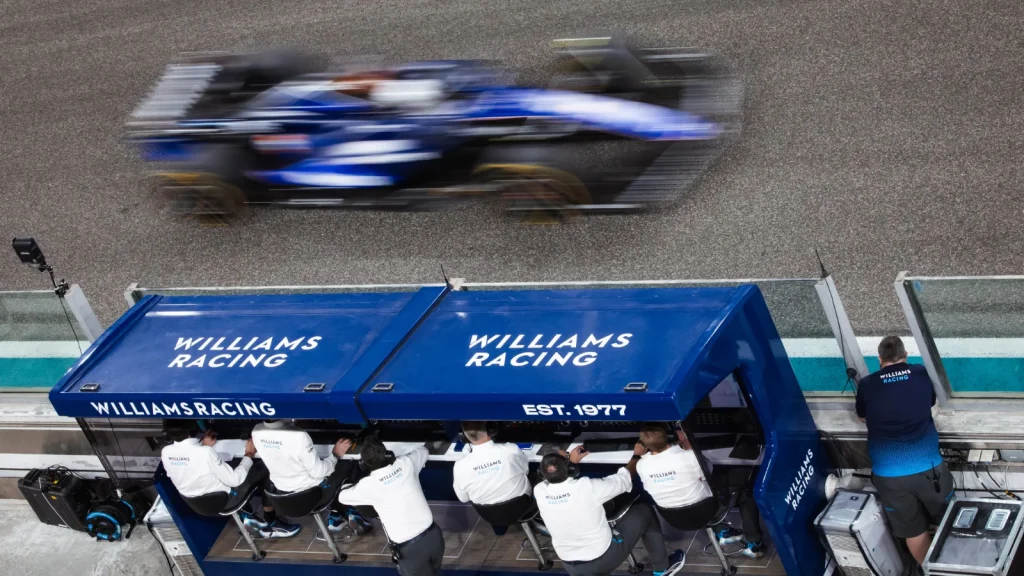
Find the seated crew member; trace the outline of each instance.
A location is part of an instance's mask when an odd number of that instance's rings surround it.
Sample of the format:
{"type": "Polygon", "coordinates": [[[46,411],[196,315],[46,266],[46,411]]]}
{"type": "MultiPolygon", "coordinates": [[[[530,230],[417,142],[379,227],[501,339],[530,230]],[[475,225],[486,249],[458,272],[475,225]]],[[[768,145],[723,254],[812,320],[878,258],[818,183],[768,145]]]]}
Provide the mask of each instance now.
{"type": "Polygon", "coordinates": [[[338,496],[339,500],[355,506],[372,506],[378,515],[398,562],[398,571],[404,576],[418,576],[435,575],[440,572],[444,551],[443,535],[434,520],[419,480],[419,473],[427,462],[428,450],[421,445],[409,453],[396,458],[376,435],[364,439],[360,457],[369,474],[353,486],[343,489],[338,496]]]}
{"type": "MultiPolygon", "coordinates": [[[[616,524],[614,530],[609,526],[603,504],[632,490],[632,475],[644,449],[637,443],[632,460],[614,474],[603,478],[570,477],[569,466],[580,462],[587,453],[581,445],[568,454],[561,452],[546,455],[541,461],[540,471],[543,481],[535,486],[534,492],[538,507],[552,539],[552,545],[568,573],[574,576],[610,574],[620,566],[641,538],[651,559],[655,576],[662,576],[669,568],[669,560],[659,522],[651,507],[643,502],[637,502],[616,524]]],[[[683,552],[679,550],[672,554],[673,569],[681,567],[684,559],[683,552]]]]}
{"type": "MultiPolygon", "coordinates": [[[[671,438],[666,426],[658,424],[643,426],[640,437],[641,443],[649,452],[636,464],[636,471],[645,489],[659,507],[670,508],[688,506],[712,497],[713,493],[698,460],[682,430],[677,430],[675,436],[671,438]]],[[[743,531],[738,530],[725,522],[714,527],[719,544],[727,544],[746,540],[741,553],[752,558],[761,558],[764,554],[759,513],[749,480],[752,476],[750,468],[740,467],[739,474],[729,474],[726,480],[730,489],[740,489],[740,499],[736,502],[742,517],[743,531]]]]}
{"type": "MultiPolygon", "coordinates": [[[[324,498],[332,499],[339,486],[359,479],[360,471],[356,463],[339,459],[351,445],[351,440],[339,439],[326,459],[320,459],[316,453],[313,441],[309,434],[292,423],[280,420],[262,422],[255,427],[252,434],[258,452],[269,471],[269,479],[278,490],[289,493],[300,492],[320,485],[324,491],[324,498]]],[[[372,524],[351,507],[340,506],[335,502],[328,517],[328,527],[333,532],[340,531],[347,524],[356,535],[362,535],[370,531],[372,524]]]]}
{"type": "Polygon", "coordinates": [[[472,451],[462,459],[455,463],[453,469],[453,487],[460,501],[486,505],[502,503],[525,494],[530,494],[532,490],[528,477],[528,456],[515,444],[494,442],[487,431],[487,421],[467,421],[462,423],[462,428],[466,438],[472,447],[472,451]]]}
{"type": "MultiPolygon", "coordinates": [[[[528,476],[529,461],[526,453],[513,443],[496,443],[487,432],[487,421],[467,421],[462,423],[463,433],[473,449],[468,455],[454,464],[453,471],[453,488],[460,501],[484,505],[499,504],[533,492],[528,476]]],[[[534,528],[546,535],[546,529],[538,522],[534,522],[534,528]]]]}
{"type": "Polygon", "coordinates": [[[923,563],[932,539],[928,531],[929,525],[939,521],[953,495],[954,483],[952,476],[939,451],[938,436],[931,412],[936,400],[933,384],[924,366],[907,364],[907,353],[901,338],[890,335],[881,341],[878,348],[880,370],[862,379],[857,390],[856,411],[858,418],[867,425],[869,455],[872,462],[872,480],[895,535],[906,540],[908,548],[918,563],[923,563]]]}
{"type": "MultiPolygon", "coordinates": [[[[200,440],[193,436],[192,421],[173,421],[166,426],[173,443],[163,448],[161,458],[165,470],[172,483],[183,497],[189,498],[202,496],[217,492],[226,492],[230,495],[225,509],[235,508],[252,486],[262,484],[266,481],[268,473],[264,463],[252,461],[256,451],[252,440],[247,440],[244,456],[235,468],[222,461],[215,450],[216,434],[209,428],[200,440]]],[[[273,507],[263,506],[262,519],[247,511],[241,513],[244,523],[258,532],[265,538],[282,538],[294,536],[302,529],[299,525],[285,523],[276,517],[273,507]]]]}

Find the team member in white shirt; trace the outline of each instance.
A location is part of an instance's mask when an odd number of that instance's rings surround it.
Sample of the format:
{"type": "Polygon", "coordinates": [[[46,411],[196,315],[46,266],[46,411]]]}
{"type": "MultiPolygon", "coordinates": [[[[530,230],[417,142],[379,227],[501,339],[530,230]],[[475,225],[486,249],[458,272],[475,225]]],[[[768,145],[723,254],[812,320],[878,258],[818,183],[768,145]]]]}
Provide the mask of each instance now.
{"type": "MultiPolygon", "coordinates": [[[[255,427],[252,434],[258,452],[269,471],[269,479],[277,490],[288,493],[300,492],[319,486],[324,490],[324,501],[334,501],[334,496],[343,484],[355,482],[361,475],[357,463],[338,459],[352,446],[349,439],[339,439],[328,456],[322,459],[317,455],[313,441],[309,434],[288,421],[277,420],[264,422],[255,427]]],[[[339,505],[335,501],[328,519],[330,531],[339,531],[347,524],[357,536],[367,533],[373,525],[350,507],[339,505]]]]}
{"type": "MultiPolygon", "coordinates": [[[[641,444],[650,451],[636,464],[636,471],[644,487],[657,505],[663,508],[674,508],[692,505],[714,496],[698,460],[682,430],[677,430],[672,438],[668,428],[662,424],[650,424],[643,427],[641,433],[641,444]]],[[[739,504],[744,531],[737,530],[725,522],[713,528],[721,545],[746,540],[742,554],[759,559],[764,553],[757,506],[747,481],[750,475],[750,469],[740,469],[738,488],[742,488],[739,504]]]]}
{"type": "Polygon", "coordinates": [[[398,569],[402,576],[425,576],[439,573],[444,552],[444,540],[440,529],[435,523],[419,480],[419,473],[427,462],[428,450],[421,445],[409,453],[397,457],[385,447],[382,441],[374,435],[364,439],[360,455],[362,463],[371,472],[355,485],[344,489],[338,495],[338,500],[354,506],[373,506],[393,547],[392,552],[397,555],[398,569]]]}
{"type": "MultiPolygon", "coordinates": [[[[613,475],[603,478],[572,477],[569,465],[577,465],[586,453],[581,445],[569,453],[548,454],[541,460],[540,473],[544,481],[535,486],[534,493],[541,515],[551,536],[554,549],[569,573],[574,576],[607,575],[618,569],[641,538],[652,561],[655,576],[663,575],[669,568],[669,560],[659,522],[650,506],[642,502],[635,503],[628,513],[617,522],[613,532],[607,521],[604,504],[615,497],[632,491],[632,474],[644,448],[638,443],[633,458],[613,475]]],[[[683,552],[678,550],[672,557],[674,570],[682,566],[683,552]]]]}
{"type": "Polygon", "coordinates": [[[487,422],[479,421],[467,421],[462,424],[463,431],[472,448],[470,453],[453,465],[453,486],[456,494],[460,501],[484,505],[499,504],[529,493],[533,490],[528,478],[528,456],[515,444],[494,442],[487,431],[487,422]]]}
{"type": "MultiPolygon", "coordinates": [[[[193,435],[194,429],[190,421],[171,421],[165,426],[173,443],[163,448],[161,458],[165,470],[172,483],[184,498],[193,498],[221,492],[230,494],[224,509],[234,509],[254,485],[264,485],[268,475],[267,469],[262,462],[252,462],[256,452],[252,439],[247,441],[244,456],[235,468],[222,461],[214,447],[217,435],[212,429],[208,429],[201,440],[193,435]]],[[[302,529],[298,525],[284,523],[277,518],[273,508],[264,506],[262,519],[247,511],[241,513],[244,523],[257,531],[265,538],[281,538],[295,536],[302,529]]]]}

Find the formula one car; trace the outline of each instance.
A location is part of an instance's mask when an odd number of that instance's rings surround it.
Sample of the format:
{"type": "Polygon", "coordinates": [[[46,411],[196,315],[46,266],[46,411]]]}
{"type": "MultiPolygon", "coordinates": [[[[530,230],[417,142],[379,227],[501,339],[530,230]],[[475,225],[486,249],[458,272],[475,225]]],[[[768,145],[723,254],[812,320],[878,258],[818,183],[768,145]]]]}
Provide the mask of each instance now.
{"type": "Polygon", "coordinates": [[[554,41],[562,70],[543,88],[513,85],[506,74],[480,61],[419,62],[395,66],[350,67],[334,73],[317,70],[309,58],[289,51],[189,56],[169,66],[147,99],[136,109],[128,125],[146,160],[159,164],[155,182],[177,213],[222,220],[241,214],[248,204],[391,208],[434,207],[485,196],[500,198],[508,210],[530,214],[558,215],[580,211],[631,211],[672,200],[701,174],[738,124],[740,85],[714,57],[675,49],[632,49],[611,37],[554,41]]]}

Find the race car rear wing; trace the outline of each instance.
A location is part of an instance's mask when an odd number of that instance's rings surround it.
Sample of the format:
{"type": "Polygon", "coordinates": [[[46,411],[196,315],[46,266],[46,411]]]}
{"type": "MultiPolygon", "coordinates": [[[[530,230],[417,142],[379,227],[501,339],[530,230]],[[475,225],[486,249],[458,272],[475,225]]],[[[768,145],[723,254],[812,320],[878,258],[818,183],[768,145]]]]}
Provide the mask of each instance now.
{"type": "Polygon", "coordinates": [[[186,116],[189,112],[203,96],[222,68],[214,54],[185,55],[182,61],[168,65],[163,74],[146,97],[132,113],[129,125],[132,129],[142,130],[162,128],[186,116]]]}

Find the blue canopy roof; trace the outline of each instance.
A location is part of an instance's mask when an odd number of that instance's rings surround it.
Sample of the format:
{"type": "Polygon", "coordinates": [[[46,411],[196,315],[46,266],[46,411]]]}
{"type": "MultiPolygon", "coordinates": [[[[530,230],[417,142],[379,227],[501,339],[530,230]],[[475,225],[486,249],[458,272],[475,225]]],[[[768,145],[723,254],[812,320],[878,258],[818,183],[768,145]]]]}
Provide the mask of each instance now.
{"type": "Polygon", "coordinates": [[[227,418],[234,417],[330,418],[352,423],[363,423],[354,398],[359,389],[446,290],[438,286],[411,292],[315,295],[209,296],[149,296],[137,304],[98,339],[50,393],[51,401],[60,415],[79,417],[165,417],[227,418]]]}
{"type": "Polygon", "coordinates": [[[751,289],[747,288],[590,290],[451,292],[414,332],[358,398],[368,419],[466,419],[505,420],[528,419],[670,420],[680,418],[675,396],[681,383],[738,298],[751,289]]]}

